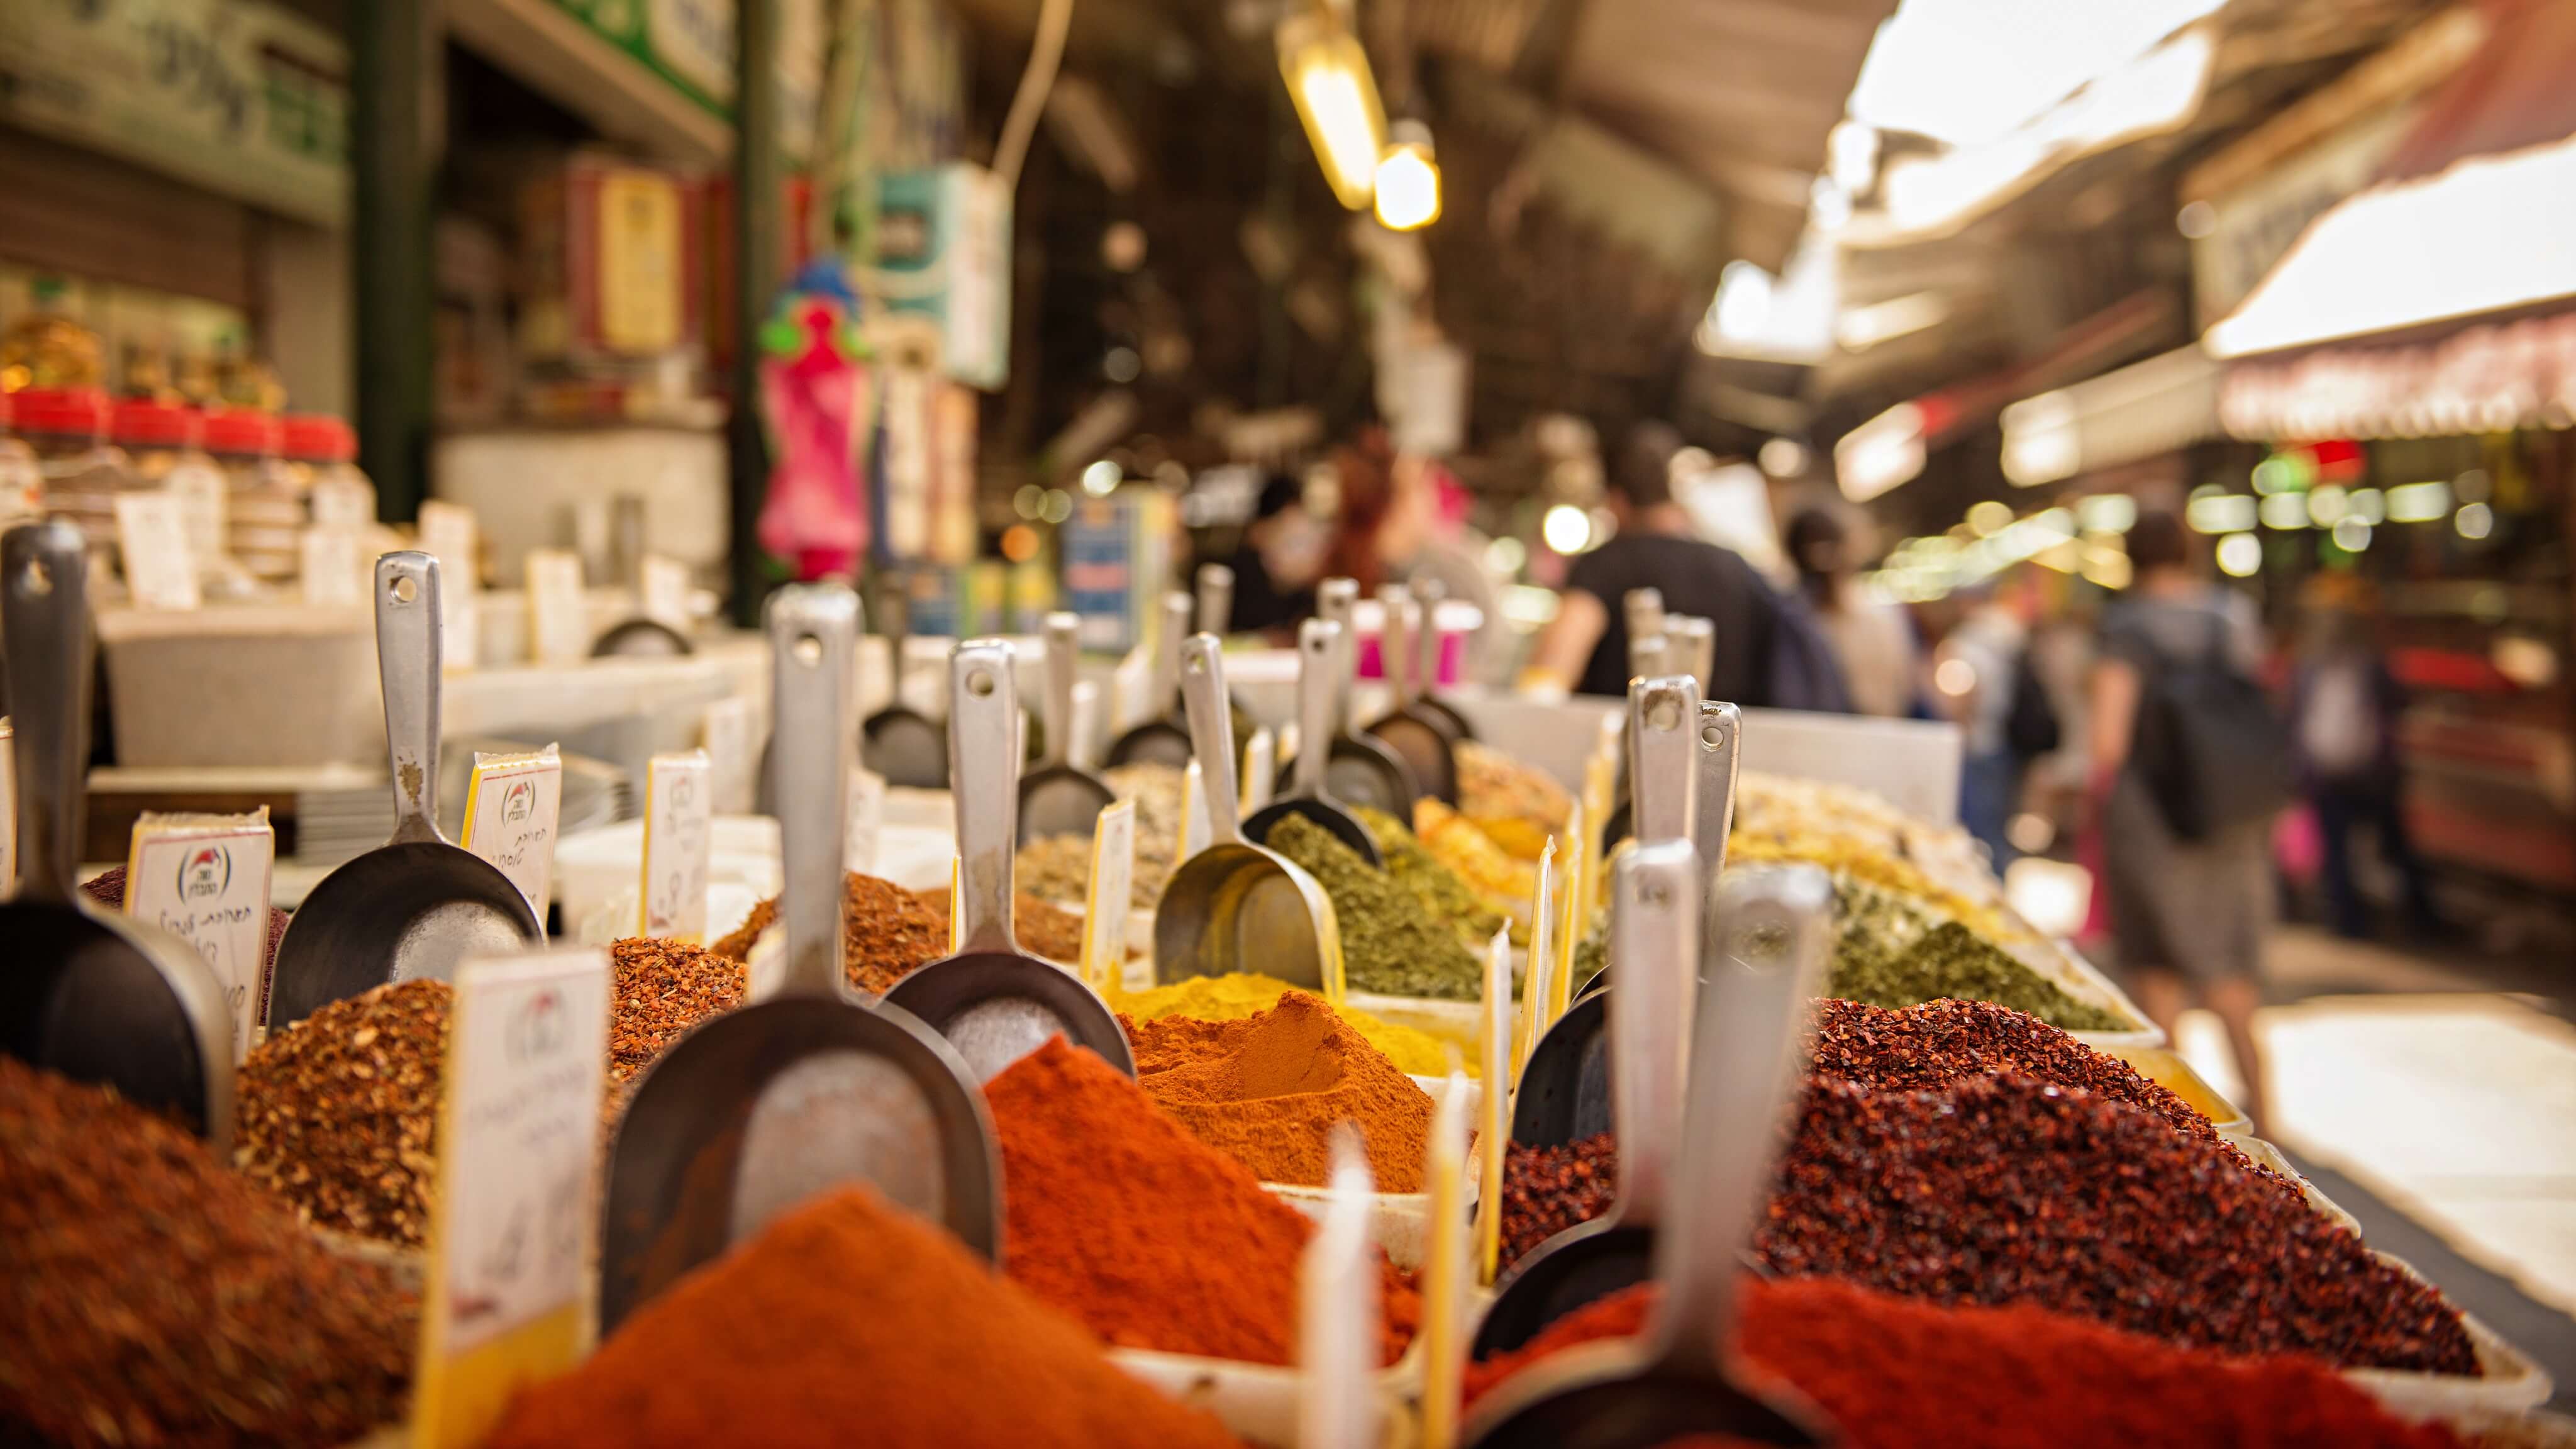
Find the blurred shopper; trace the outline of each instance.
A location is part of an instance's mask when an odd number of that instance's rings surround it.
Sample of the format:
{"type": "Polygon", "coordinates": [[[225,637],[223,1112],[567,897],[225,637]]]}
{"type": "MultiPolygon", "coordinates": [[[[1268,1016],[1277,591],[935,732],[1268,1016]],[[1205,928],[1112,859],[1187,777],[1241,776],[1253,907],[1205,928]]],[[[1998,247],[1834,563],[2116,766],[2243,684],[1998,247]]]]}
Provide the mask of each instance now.
{"type": "Polygon", "coordinates": [[[2116,950],[2147,1014],[2171,1036],[2178,1014],[2197,1000],[2222,1018],[2245,1085],[2245,1108],[2259,1129],[2264,1122],[2263,1073],[2251,1021],[2261,1001],[2260,970],[2274,905],[2267,851],[2271,815],[2279,803],[2279,731],[2254,680],[2263,645],[2249,601],[2205,582],[2193,571],[2191,538],[2172,514],[2142,514],[2126,538],[2135,582],[2104,617],[2101,650],[2089,684],[2093,794],[2103,813],[2105,866],[2116,950]]]}
{"type": "MultiPolygon", "coordinates": [[[[1499,593],[1483,562],[1485,540],[1466,527],[1467,495],[1439,461],[1408,453],[1398,453],[1393,470],[1394,498],[1378,534],[1378,553],[1389,574],[1408,582],[1437,581],[1447,598],[1475,606],[1489,624],[1499,622],[1499,593]]],[[[1488,642],[1502,637],[1503,631],[1492,627],[1465,636],[1465,678],[1484,682],[1490,662],[1488,642]]]]}
{"type": "Polygon", "coordinates": [[[1671,493],[1670,466],[1682,438],[1669,424],[1648,421],[1633,430],[1608,472],[1608,503],[1617,528],[1602,546],[1573,559],[1557,612],[1535,646],[1529,669],[1541,683],[1598,695],[1625,695],[1629,673],[1623,599],[1631,589],[1659,589],[1668,612],[1709,618],[1716,628],[1709,696],[1755,706],[1775,702],[1771,684],[1781,609],[1779,599],[1741,555],[1693,537],[1688,517],[1671,493]]]}
{"type": "Polygon", "coordinates": [[[1385,428],[1374,423],[1362,426],[1348,443],[1334,450],[1331,461],[1338,486],[1338,502],[1324,560],[1323,577],[1350,577],[1358,582],[1363,597],[1370,597],[1389,576],[1380,535],[1396,505],[1395,453],[1385,428]]]}
{"type": "Polygon", "coordinates": [[[2358,827],[2373,831],[2381,857],[2399,878],[2408,927],[2422,935],[2439,929],[2424,864],[2414,849],[2402,809],[2403,791],[2396,736],[2404,695],[2376,642],[2367,584],[2349,574],[2328,572],[2308,581],[2306,630],[2292,683],[2293,742],[2302,794],[2312,809],[2322,848],[2321,870],[2329,925],[2339,934],[2355,940],[2369,935],[2367,912],[2355,879],[2352,836],[2358,827]]]}
{"type": "Polygon", "coordinates": [[[1898,604],[1863,597],[1854,576],[1858,561],[1843,522],[1824,508],[1806,508],[1793,516],[1786,530],[1786,549],[1797,572],[1800,589],[1820,630],[1829,641],[1854,713],[1893,718],[1913,715],[1918,701],[1920,664],[1913,627],[1898,604]]]}
{"type": "Polygon", "coordinates": [[[1986,848],[1999,874],[2017,853],[2009,838],[2009,823],[2020,809],[2025,775],[2034,760],[2059,748],[2060,730],[2056,709],[2032,661],[2027,591],[1988,585],[1972,592],[1967,612],[1936,650],[1935,687],[1962,733],[1961,825],[1986,848]]]}
{"type": "Polygon", "coordinates": [[[1302,482],[1290,474],[1274,472],[1267,478],[1233,555],[1227,561],[1236,579],[1230,625],[1239,632],[1274,633],[1285,631],[1313,612],[1315,586],[1321,577],[1328,532],[1304,507],[1302,482]]]}

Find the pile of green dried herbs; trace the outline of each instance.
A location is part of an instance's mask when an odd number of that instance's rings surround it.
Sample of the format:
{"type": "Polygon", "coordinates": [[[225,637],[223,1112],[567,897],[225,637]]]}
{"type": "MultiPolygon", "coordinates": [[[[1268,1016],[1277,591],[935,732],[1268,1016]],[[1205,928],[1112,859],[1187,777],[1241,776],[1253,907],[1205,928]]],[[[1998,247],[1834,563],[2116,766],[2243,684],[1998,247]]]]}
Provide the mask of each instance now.
{"type": "Polygon", "coordinates": [[[1346,984],[1353,990],[1397,996],[1472,1001],[1481,997],[1482,968],[1451,925],[1427,912],[1413,894],[1386,872],[1373,867],[1324,828],[1301,815],[1289,814],[1272,826],[1266,844],[1314,876],[1332,900],[1344,954],[1346,984]]]}
{"type": "Polygon", "coordinates": [[[1515,940],[1525,942],[1525,932],[1500,911],[1489,906],[1458,874],[1424,847],[1410,829],[1394,816],[1363,805],[1351,807],[1385,857],[1388,873],[1413,893],[1428,912],[1455,925],[1472,950],[1482,950],[1496,931],[1511,926],[1515,940]]]}
{"type": "Polygon", "coordinates": [[[2136,1026],[2108,1009],[2076,999],[1989,940],[1956,921],[1936,921],[1889,893],[1844,878],[1837,881],[1837,946],[1828,985],[1832,997],[1895,1010],[1943,998],[1984,1001],[2021,1011],[2060,1029],[2074,1031],[2121,1031],[2136,1026]]]}

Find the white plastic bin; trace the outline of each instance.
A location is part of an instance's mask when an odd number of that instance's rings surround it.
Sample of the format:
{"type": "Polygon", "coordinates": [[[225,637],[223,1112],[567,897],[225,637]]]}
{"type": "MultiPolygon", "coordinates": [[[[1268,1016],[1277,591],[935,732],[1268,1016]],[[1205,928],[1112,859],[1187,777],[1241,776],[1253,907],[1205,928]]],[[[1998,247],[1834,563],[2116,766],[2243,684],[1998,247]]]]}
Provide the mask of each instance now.
{"type": "Polygon", "coordinates": [[[96,620],[106,668],[117,762],[128,768],[311,766],[381,761],[384,737],[377,681],[372,617],[367,607],[329,608],[293,604],[215,605],[188,611],[102,608],[96,620]]]}

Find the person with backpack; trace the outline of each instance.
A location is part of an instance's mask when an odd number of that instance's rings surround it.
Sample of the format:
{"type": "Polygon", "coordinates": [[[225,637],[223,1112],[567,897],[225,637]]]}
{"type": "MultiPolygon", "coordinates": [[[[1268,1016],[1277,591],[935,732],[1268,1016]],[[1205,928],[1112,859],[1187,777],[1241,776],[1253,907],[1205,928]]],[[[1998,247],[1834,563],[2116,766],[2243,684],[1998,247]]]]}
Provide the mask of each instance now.
{"type": "Polygon", "coordinates": [[[2034,760],[2058,748],[2060,731],[2055,707],[2032,665],[2027,591],[1982,584],[1972,591],[1968,611],[1936,650],[1935,694],[1962,731],[1961,826],[1987,848],[1993,868],[1999,875],[2018,853],[2009,841],[2008,825],[2021,803],[2025,776],[2034,760]]]}
{"type": "Polygon", "coordinates": [[[2222,1018],[2245,1084],[2243,1106],[2260,1131],[2264,1121],[2263,1073],[2251,1021],[2261,1001],[2260,965],[2275,906],[2267,853],[2272,816],[2288,801],[2287,735],[2256,677],[2265,645],[2250,600],[2204,581],[2195,570],[2193,540],[2173,514],[2143,512],[2127,536],[2133,583],[2103,617],[2099,654],[2088,686],[2092,794],[2101,815],[2107,893],[2118,962],[2147,1014],[2171,1036],[2178,1014],[2197,1002],[2222,1018]]]}
{"type": "Polygon", "coordinates": [[[2317,574],[2303,590],[2307,625],[2292,680],[2291,709],[2299,786],[2319,829],[2328,924],[2340,935],[2357,940],[2369,936],[2368,914],[2355,879],[2352,837],[2358,828],[2375,834],[2380,855],[2398,877],[2408,927],[2420,935],[2437,935],[2442,925],[2431,897],[2427,868],[2413,846],[2405,816],[2397,731],[2405,696],[2375,640],[2369,586],[2348,572],[2317,574]]]}

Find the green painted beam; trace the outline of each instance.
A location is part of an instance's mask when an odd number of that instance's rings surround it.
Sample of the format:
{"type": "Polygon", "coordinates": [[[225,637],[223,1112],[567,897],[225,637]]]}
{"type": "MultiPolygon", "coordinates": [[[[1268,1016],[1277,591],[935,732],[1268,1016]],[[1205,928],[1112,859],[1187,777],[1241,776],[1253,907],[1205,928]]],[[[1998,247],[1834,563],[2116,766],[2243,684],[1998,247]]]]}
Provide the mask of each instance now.
{"type": "Polygon", "coordinates": [[[389,521],[412,520],[426,494],[428,451],[433,420],[433,276],[431,263],[434,147],[427,131],[442,57],[430,12],[431,0],[373,0],[350,7],[351,129],[356,406],[362,465],[377,487],[380,516],[389,521]]]}
{"type": "Polygon", "coordinates": [[[730,518],[731,605],[738,624],[755,626],[766,589],[756,531],[769,468],[759,409],[760,327],[778,290],[783,238],[780,204],[786,169],[778,144],[781,96],[776,55],[780,32],[780,0],[739,0],[734,169],[735,360],[728,434],[730,518]]]}

